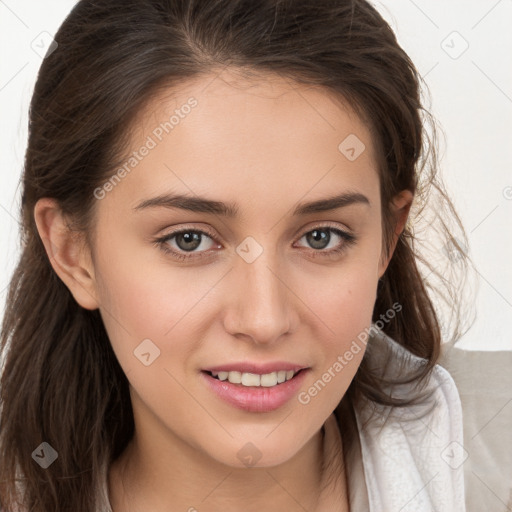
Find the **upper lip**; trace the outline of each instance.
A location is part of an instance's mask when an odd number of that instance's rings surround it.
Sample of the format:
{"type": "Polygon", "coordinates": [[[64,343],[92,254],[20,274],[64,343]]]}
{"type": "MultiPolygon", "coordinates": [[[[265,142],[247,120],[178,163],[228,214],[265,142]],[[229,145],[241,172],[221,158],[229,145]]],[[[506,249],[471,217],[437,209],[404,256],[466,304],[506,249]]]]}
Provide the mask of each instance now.
{"type": "Polygon", "coordinates": [[[219,372],[224,371],[228,372],[233,371],[238,371],[242,373],[267,374],[281,370],[288,371],[292,370],[297,372],[302,369],[309,368],[306,366],[288,362],[281,362],[276,362],[261,363],[241,362],[236,362],[223,364],[221,365],[204,368],[203,371],[212,372],[219,372]]]}

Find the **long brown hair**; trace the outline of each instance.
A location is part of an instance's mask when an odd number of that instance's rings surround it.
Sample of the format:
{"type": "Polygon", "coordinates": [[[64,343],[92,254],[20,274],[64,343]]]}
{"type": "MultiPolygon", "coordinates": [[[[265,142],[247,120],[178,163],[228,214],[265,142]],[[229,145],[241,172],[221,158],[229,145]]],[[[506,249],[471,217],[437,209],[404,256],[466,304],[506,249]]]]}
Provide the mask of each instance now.
{"type": "MultiPolygon", "coordinates": [[[[70,228],[89,235],[94,226],[94,189],[105,182],[122,159],[131,123],[147,102],[160,90],[229,66],[249,75],[272,72],[299,83],[321,86],[349,102],[371,130],[378,151],[385,247],[389,247],[393,224],[389,207],[392,196],[405,188],[415,193],[414,208],[378,289],[373,318],[374,323],[397,302],[402,310],[382,325],[383,331],[426,363],[413,374],[404,376],[406,381],[425,381],[439,358],[441,346],[441,327],[425,275],[442,276],[442,270],[421,252],[416,221],[424,216],[424,205],[435,198],[439,232],[458,266],[465,263],[466,239],[461,225],[437,176],[435,124],[421,103],[420,92],[421,77],[380,14],[365,0],[82,0],[74,7],[54,37],[59,46],[42,61],[30,107],[29,134],[22,179],[21,224],[21,255],[10,283],[1,333],[1,354],[4,364],[1,380],[0,473],[0,505],[34,512],[93,511],[103,463],[115,460],[133,435],[134,425],[127,380],[113,352],[98,310],[82,309],[53,270],[35,224],[33,209],[39,198],[53,197],[72,221],[70,228]],[[57,450],[58,461],[45,469],[34,463],[32,453],[44,441],[57,450]],[[452,238],[447,218],[460,234],[452,238]]],[[[407,403],[388,396],[382,379],[363,360],[342,402],[355,401],[362,395],[377,403],[399,406],[407,403]]],[[[457,293],[446,280],[438,279],[437,295],[457,312],[457,293]]]]}

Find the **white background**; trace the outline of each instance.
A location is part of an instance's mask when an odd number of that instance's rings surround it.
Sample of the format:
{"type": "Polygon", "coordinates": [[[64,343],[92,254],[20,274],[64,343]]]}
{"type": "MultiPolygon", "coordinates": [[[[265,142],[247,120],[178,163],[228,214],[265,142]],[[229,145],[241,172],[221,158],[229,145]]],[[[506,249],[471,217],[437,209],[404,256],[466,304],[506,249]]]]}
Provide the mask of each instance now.
{"type": "MultiPolygon", "coordinates": [[[[378,9],[394,29],[399,41],[411,58],[428,85],[432,100],[430,108],[444,131],[441,166],[446,185],[457,207],[469,236],[470,251],[479,279],[476,307],[477,317],[473,326],[458,343],[457,347],[475,350],[512,350],[512,337],[508,329],[512,314],[512,248],[510,222],[512,215],[512,49],[512,0],[448,0],[395,0],[375,3],[378,9]]],[[[38,2],[0,0],[0,120],[2,131],[0,142],[1,173],[0,202],[0,244],[1,250],[0,305],[3,311],[6,288],[18,255],[18,227],[19,183],[27,136],[28,106],[41,59],[32,47],[43,31],[53,35],[75,2],[68,0],[38,2]]]]}

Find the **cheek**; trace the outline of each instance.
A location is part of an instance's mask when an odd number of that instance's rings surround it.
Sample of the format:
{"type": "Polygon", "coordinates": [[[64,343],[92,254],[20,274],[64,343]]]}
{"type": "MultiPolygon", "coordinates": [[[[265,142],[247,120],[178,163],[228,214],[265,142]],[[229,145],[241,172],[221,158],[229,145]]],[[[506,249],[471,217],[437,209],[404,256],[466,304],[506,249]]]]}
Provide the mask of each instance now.
{"type": "Polygon", "coordinates": [[[187,315],[187,311],[204,295],[205,283],[199,283],[183,270],[173,269],[161,262],[149,261],[147,252],[123,244],[122,240],[101,245],[102,251],[97,258],[97,269],[96,276],[103,320],[114,350],[122,366],[129,370],[137,361],[134,357],[134,350],[146,339],[152,340],[159,350],[164,350],[163,341],[170,338],[173,333],[173,328],[187,315]]]}
{"type": "Polygon", "coordinates": [[[164,391],[172,396],[171,390],[181,396],[182,390],[169,374],[181,382],[195,369],[193,355],[198,352],[215,315],[221,307],[218,288],[222,286],[222,278],[227,269],[221,266],[187,267],[170,264],[159,254],[153,255],[136,247],[123,248],[119,239],[119,244],[104,245],[105,249],[98,259],[98,279],[101,283],[100,289],[101,313],[113,350],[125,374],[138,392],[150,394],[146,397],[150,402],[150,395],[156,393],[159,397],[164,391]]]}
{"type": "Polygon", "coordinates": [[[194,304],[198,302],[204,293],[203,288],[186,281],[177,274],[160,275],[155,269],[145,272],[139,267],[135,272],[125,272],[118,267],[112,272],[106,272],[103,276],[105,283],[101,294],[102,314],[108,333],[118,357],[128,363],[133,362],[123,354],[130,353],[145,339],[151,339],[162,350],[164,340],[170,338],[194,304]]]}
{"type": "Polygon", "coordinates": [[[301,283],[300,297],[307,297],[307,305],[316,313],[336,342],[350,339],[370,325],[375,302],[378,279],[378,250],[372,248],[372,250],[355,252],[338,266],[323,270],[305,279],[299,275],[295,277],[297,283],[301,283]]]}
{"type": "MultiPolygon", "coordinates": [[[[151,416],[161,417],[167,425],[174,425],[185,437],[189,419],[177,423],[175,417],[187,418],[187,404],[190,409],[190,397],[183,385],[190,378],[191,356],[198,350],[204,335],[203,326],[205,313],[202,299],[212,287],[216,279],[199,279],[188,272],[177,269],[170,270],[168,266],[147,266],[133,257],[130,262],[120,262],[105,269],[101,276],[104,281],[102,317],[115,355],[131,386],[132,400],[136,397],[139,412],[143,410],[151,411],[151,416]]],[[[199,424],[204,420],[199,409],[196,420],[199,424]]]]}
{"type": "MultiPolygon", "coordinates": [[[[303,297],[307,297],[307,305],[317,318],[314,322],[312,313],[310,325],[317,325],[315,337],[321,349],[321,371],[328,371],[338,360],[338,356],[343,356],[343,371],[340,373],[334,369],[336,375],[342,375],[331,388],[335,395],[345,391],[358,368],[366,348],[367,333],[371,323],[376,297],[378,277],[379,244],[373,244],[353,252],[337,269],[332,268],[306,280],[302,280],[301,290],[297,293],[303,297]]],[[[298,283],[300,277],[296,277],[298,283]]]]}
{"type": "Polygon", "coordinates": [[[322,361],[321,368],[325,371],[329,368],[338,360],[338,356],[343,356],[349,351],[346,358],[350,367],[343,370],[343,379],[337,379],[340,389],[345,390],[356,371],[363,356],[366,344],[361,341],[371,324],[376,295],[377,279],[371,272],[359,272],[353,271],[347,271],[338,279],[332,279],[325,282],[321,289],[317,287],[314,292],[310,287],[308,294],[308,303],[318,318],[315,324],[320,327],[316,338],[321,346],[322,361]]]}
{"type": "Polygon", "coordinates": [[[357,334],[362,329],[368,326],[371,321],[376,295],[377,278],[369,273],[357,273],[353,272],[337,283],[332,285],[332,288],[323,297],[324,303],[322,309],[328,311],[330,316],[330,322],[339,339],[347,340],[357,334]]]}
{"type": "Polygon", "coordinates": [[[374,272],[368,271],[368,267],[360,260],[355,264],[348,264],[329,278],[317,280],[315,287],[312,282],[306,283],[303,294],[307,288],[308,305],[312,312],[308,322],[310,326],[316,326],[312,334],[315,341],[315,353],[317,364],[314,373],[301,391],[297,398],[302,407],[302,413],[311,417],[324,418],[337,406],[349,387],[360,365],[366,349],[367,333],[371,323],[376,294],[377,278],[374,272]]]}

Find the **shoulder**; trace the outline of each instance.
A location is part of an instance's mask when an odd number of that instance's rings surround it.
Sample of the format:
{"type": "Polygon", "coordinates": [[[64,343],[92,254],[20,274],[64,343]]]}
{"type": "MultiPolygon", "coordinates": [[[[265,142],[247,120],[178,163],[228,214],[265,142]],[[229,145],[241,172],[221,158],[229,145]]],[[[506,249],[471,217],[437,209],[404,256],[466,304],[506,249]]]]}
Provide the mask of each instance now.
{"type": "Polygon", "coordinates": [[[437,363],[423,380],[414,379],[407,383],[407,378],[425,367],[426,360],[415,355],[380,330],[370,340],[367,354],[370,366],[374,369],[375,373],[384,383],[383,387],[392,397],[404,400],[415,399],[412,404],[399,407],[375,404],[370,407],[361,407],[361,417],[371,409],[375,417],[374,423],[382,425],[384,416],[391,424],[400,425],[401,430],[409,430],[411,436],[415,432],[421,432],[428,424],[433,428],[438,428],[444,431],[450,430],[453,438],[462,439],[462,406],[457,386],[449,371],[437,363]]]}
{"type": "Polygon", "coordinates": [[[461,408],[460,398],[456,384],[449,371],[439,364],[436,364],[428,375],[421,383],[416,380],[409,382],[399,382],[425,366],[426,360],[417,356],[383,332],[375,330],[371,337],[364,357],[379,378],[390,383],[384,386],[396,397],[409,398],[420,392],[432,391],[440,406],[457,413],[461,408]]]}
{"type": "MultiPolygon", "coordinates": [[[[463,441],[462,409],[459,394],[454,380],[446,369],[437,364],[419,386],[417,381],[388,386],[393,398],[411,398],[420,392],[426,398],[409,405],[396,407],[363,401],[361,406],[355,410],[360,437],[364,468],[369,489],[369,496],[376,508],[423,511],[435,509],[439,512],[464,512],[465,495],[462,465],[466,456],[463,441]]],[[[424,361],[381,332],[370,339],[368,347],[370,363],[382,371],[390,382],[412,370],[418,369],[424,361]]]]}

